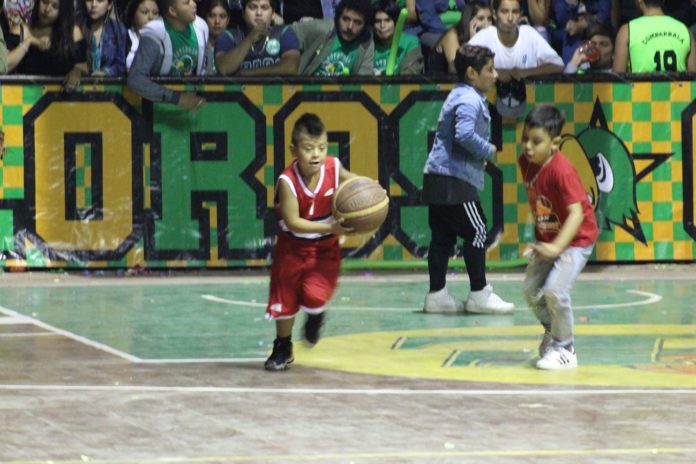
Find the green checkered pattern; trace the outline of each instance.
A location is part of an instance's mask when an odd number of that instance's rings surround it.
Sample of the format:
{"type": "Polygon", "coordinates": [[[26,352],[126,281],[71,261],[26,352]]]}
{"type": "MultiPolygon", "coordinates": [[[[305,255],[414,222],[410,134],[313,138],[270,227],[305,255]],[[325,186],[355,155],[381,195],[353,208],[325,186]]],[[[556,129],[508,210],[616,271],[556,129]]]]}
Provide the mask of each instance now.
{"type": "Polygon", "coordinates": [[[78,144],[76,147],[76,162],[75,171],[76,183],[76,206],[80,209],[85,209],[92,206],[92,186],[91,153],[92,146],[89,144],[78,144]]]}
{"type": "MultiPolygon", "coordinates": [[[[611,230],[602,229],[595,251],[594,260],[609,261],[693,260],[696,243],[684,232],[683,219],[684,206],[683,191],[681,128],[681,113],[696,97],[696,86],[682,82],[637,82],[633,83],[547,84],[528,87],[528,104],[551,103],[564,110],[568,121],[564,129],[565,133],[576,134],[589,127],[595,102],[598,98],[609,129],[621,139],[632,156],[637,179],[636,188],[638,219],[646,241],[644,245],[622,228],[612,225],[611,230]],[[643,159],[646,154],[663,162],[651,170],[654,161],[643,159]]],[[[506,206],[514,203],[519,210],[528,210],[524,187],[509,190],[515,193],[514,197],[505,197],[506,206]]],[[[511,143],[511,147],[505,146],[505,154],[519,151],[519,145],[511,143]]],[[[505,233],[504,241],[514,242],[515,237],[505,233]]],[[[516,180],[520,186],[523,180],[519,173],[516,180]]]]}

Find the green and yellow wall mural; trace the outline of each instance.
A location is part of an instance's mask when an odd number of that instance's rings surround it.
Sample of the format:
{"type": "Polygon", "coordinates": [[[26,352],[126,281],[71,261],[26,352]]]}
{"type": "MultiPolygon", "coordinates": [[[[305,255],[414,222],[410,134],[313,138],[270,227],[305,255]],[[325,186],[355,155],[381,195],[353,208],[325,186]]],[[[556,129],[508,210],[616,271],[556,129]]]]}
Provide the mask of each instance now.
{"type": "MultiPolygon", "coordinates": [[[[423,265],[429,241],[426,210],[419,200],[422,170],[437,122],[440,107],[453,83],[409,82],[283,83],[274,80],[242,83],[185,83],[172,86],[197,90],[209,102],[194,114],[170,105],[142,101],[120,84],[85,85],[81,92],[66,94],[57,85],[14,81],[0,85],[1,121],[8,150],[0,166],[0,253],[4,267],[63,268],[120,268],[137,266],[155,268],[223,268],[269,264],[277,221],[273,207],[275,179],[290,160],[287,148],[292,124],[302,112],[317,112],[327,125],[331,152],[354,172],[378,179],[391,195],[390,216],[374,236],[347,237],[342,245],[347,259],[370,264],[423,265]]],[[[696,248],[694,221],[694,125],[696,82],[661,81],[657,82],[544,82],[527,85],[528,105],[547,101],[560,107],[567,116],[562,149],[572,159],[585,184],[602,230],[592,260],[598,262],[693,261],[696,248]]],[[[483,199],[492,236],[502,232],[499,246],[491,250],[488,260],[515,264],[534,235],[525,190],[516,164],[522,121],[501,118],[491,104],[493,141],[499,148],[496,163],[489,164],[483,199]]]]}

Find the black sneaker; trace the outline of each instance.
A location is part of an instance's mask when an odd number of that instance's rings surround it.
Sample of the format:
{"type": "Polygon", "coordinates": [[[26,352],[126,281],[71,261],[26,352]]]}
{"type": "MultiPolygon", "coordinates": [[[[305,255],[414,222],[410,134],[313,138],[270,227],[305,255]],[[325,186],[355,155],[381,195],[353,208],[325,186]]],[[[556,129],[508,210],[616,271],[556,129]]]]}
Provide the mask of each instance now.
{"type": "Polygon", "coordinates": [[[273,350],[271,354],[264,364],[264,369],[271,371],[279,371],[286,370],[294,360],[292,342],[281,342],[277,337],[274,341],[273,350]]]}
{"type": "Polygon", "coordinates": [[[304,332],[305,340],[309,343],[313,345],[319,341],[320,335],[320,329],[323,323],[324,313],[322,313],[311,315],[313,314],[308,314],[304,327],[304,332]]]}

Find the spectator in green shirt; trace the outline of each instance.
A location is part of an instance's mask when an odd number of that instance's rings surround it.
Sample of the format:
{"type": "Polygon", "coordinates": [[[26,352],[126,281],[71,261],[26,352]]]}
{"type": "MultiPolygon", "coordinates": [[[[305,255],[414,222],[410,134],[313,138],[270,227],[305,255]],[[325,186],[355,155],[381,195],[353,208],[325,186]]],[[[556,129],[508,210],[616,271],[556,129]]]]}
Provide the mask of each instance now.
{"type": "MultiPolygon", "coordinates": [[[[373,7],[374,14],[373,21],[374,39],[375,43],[374,66],[375,75],[385,75],[395,33],[396,24],[401,10],[395,0],[378,0],[373,7]]],[[[393,71],[393,75],[408,75],[421,74],[423,70],[423,58],[420,47],[420,42],[417,37],[403,32],[399,35],[393,71]]]]}
{"type": "Polygon", "coordinates": [[[613,67],[613,71],[618,73],[627,72],[641,73],[646,72],[696,72],[696,45],[694,38],[685,24],[665,14],[663,8],[665,0],[636,0],[643,16],[632,20],[622,26],[616,35],[613,67]]]}
{"type": "Polygon", "coordinates": [[[373,75],[374,45],[368,22],[373,18],[371,0],[342,0],[337,7],[335,19],[316,19],[298,22],[291,26],[295,32],[298,40],[301,53],[299,71],[300,75],[325,77],[332,76],[365,75],[373,75]]]}

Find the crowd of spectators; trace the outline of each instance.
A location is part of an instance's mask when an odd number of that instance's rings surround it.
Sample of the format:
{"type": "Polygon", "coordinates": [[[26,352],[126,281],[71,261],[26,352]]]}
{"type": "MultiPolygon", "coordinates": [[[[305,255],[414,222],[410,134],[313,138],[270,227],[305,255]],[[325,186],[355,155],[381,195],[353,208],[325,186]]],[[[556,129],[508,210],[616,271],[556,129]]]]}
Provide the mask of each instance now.
{"type": "MultiPolygon", "coordinates": [[[[465,42],[492,48],[501,82],[516,86],[528,76],[555,73],[696,71],[696,0],[5,0],[1,11],[0,72],[30,75],[63,76],[67,89],[77,86],[82,76],[128,76],[128,85],[145,98],[178,102],[182,96],[151,81],[150,76],[220,75],[225,76],[271,76],[298,75],[315,76],[452,74],[455,51],[465,42]]],[[[187,105],[201,105],[200,99],[187,101],[187,105]]]]}

